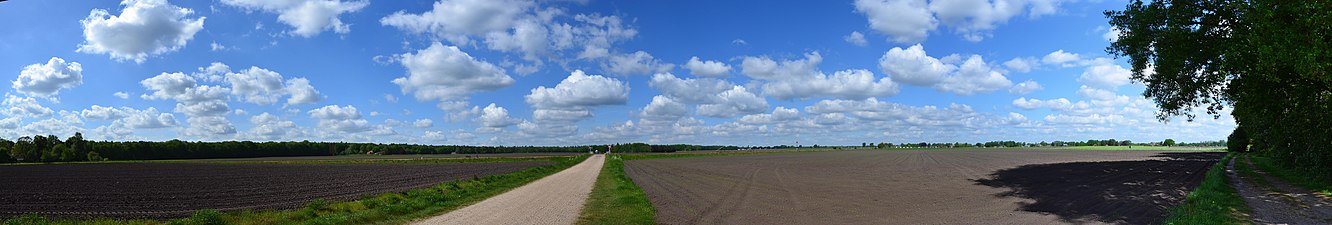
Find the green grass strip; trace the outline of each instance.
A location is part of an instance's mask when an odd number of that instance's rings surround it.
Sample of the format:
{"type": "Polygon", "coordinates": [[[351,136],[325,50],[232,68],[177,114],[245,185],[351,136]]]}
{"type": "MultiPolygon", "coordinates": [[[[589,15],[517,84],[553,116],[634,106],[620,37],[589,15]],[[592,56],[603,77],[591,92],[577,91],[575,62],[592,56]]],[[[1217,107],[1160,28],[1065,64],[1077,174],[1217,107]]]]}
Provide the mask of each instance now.
{"type": "Polygon", "coordinates": [[[1249,219],[1247,215],[1248,207],[1244,200],[1230,184],[1225,171],[1225,164],[1236,155],[1232,153],[1226,156],[1209,170],[1200,186],[1188,195],[1184,203],[1173,208],[1165,224],[1189,225],[1196,224],[1249,224],[1249,219]]]}
{"type": "Polygon", "coordinates": [[[655,210],[648,200],[643,190],[634,183],[624,171],[624,156],[617,154],[613,154],[608,156],[586,204],[584,206],[577,224],[633,225],[638,224],[654,224],[655,210]]]}
{"type": "Polygon", "coordinates": [[[1281,166],[1272,158],[1251,155],[1250,159],[1254,165],[1269,175],[1295,185],[1309,190],[1326,198],[1332,198],[1332,181],[1320,179],[1312,175],[1312,171],[1300,171],[1281,166]]]}
{"type": "Polygon", "coordinates": [[[585,160],[588,155],[550,158],[557,164],[531,168],[512,173],[446,182],[432,187],[415,189],[399,193],[387,193],[376,196],[367,196],[355,201],[331,202],[317,200],[308,204],[305,208],[290,210],[245,211],[221,213],[213,210],[200,210],[191,217],[164,221],[157,220],[67,219],[47,219],[35,216],[14,218],[4,221],[5,225],[16,224],[91,224],[95,225],[108,224],[153,225],[162,224],[198,225],[231,224],[245,225],[254,224],[401,224],[417,219],[457,209],[486,199],[571,167],[585,160]]]}

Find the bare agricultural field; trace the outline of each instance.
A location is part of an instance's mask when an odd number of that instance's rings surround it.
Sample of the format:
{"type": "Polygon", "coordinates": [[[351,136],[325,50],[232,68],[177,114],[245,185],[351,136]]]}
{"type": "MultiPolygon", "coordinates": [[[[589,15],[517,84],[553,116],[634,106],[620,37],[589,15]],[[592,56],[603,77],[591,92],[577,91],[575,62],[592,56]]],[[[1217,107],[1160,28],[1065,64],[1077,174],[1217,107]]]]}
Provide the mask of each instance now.
{"type": "Polygon", "coordinates": [[[199,209],[215,209],[223,211],[254,209],[288,209],[300,207],[315,199],[323,199],[331,201],[356,199],[360,196],[402,191],[434,185],[448,181],[508,173],[554,163],[547,161],[523,161],[519,162],[412,164],[226,164],[156,163],[67,164],[0,166],[0,203],[0,218],[32,214],[64,218],[159,218],[184,217],[199,209]]]}
{"type": "Polygon", "coordinates": [[[253,161],[309,161],[332,160],[399,160],[422,159],[441,159],[464,158],[502,158],[525,157],[547,157],[574,156],[587,153],[579,152],[550,152],[548,153],[505,153],[483,154],[413,154],[391,155],[349,155],[327,156],[301,156],[279,157],[230,158],[202,159],[186,159],[183,161],[225,162],[240,161],[244,162],[253,161]]]}
{"type": "Polygon", "coordinates": [[[1214,152],[1007,150],[905,150],[901,151],[850,151],[640,160],[626,161],[625,172],[643,189],[657,212],[656,222],[663,224],[1041,224],[1064,223],[1152,224],[1165,220],[1169,208],[1182,202],[1187,193],[1199,184],[1208,169],[1225,154],[1214,152]]]}

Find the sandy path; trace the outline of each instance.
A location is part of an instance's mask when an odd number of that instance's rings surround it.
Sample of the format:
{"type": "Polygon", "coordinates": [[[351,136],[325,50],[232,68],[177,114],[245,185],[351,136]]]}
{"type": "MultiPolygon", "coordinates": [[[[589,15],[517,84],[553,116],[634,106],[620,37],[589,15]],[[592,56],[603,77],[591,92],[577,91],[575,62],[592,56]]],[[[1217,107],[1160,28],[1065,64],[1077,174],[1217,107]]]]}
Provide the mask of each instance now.
{"type": "Polygon", "coordinates": [[[604,155],[593,155],[586,160],[572,167],[510,191],[490,198],[476,204],[438,216],[413,223],[414,224],[574,224],[600,172],[604,162],[604,155]]]}
{"type": "Polygon", "coordinates": [[[1268,175],[1246,160],[1237,157],[1232,159],[1227,166],[1227,172],[1237,191],[1244,199],[1252,211],[1251,215],[1254,223],[1259,224],[1327,224],[1332,223],[1332,205],[1303,188],[1296,187],[1268,175]],[[1262,176],[1248,179],[1264,179],[1271,183],[1276,190],[1270,190],[1255,184],[1239,176],[1234,168],[1235,163],[1246,163],[1262,176]]]}

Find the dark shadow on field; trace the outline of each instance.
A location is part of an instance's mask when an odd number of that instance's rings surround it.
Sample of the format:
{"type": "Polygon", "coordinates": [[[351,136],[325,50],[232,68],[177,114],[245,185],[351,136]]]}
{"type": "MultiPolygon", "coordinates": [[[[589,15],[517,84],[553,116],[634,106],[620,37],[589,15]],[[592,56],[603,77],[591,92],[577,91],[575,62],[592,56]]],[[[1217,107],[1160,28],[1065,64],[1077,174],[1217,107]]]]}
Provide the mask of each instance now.
{"type": "Polygon", "coordinates": [[[1135,161],[1080,162],[1026,165],[994,172],[989,179],[974,180],[979,185],[1012,189],[996,196],[1002,198],[1016,197],[1030,200],[1020,204],[1020,210],[1024,211],[1055,215],[1068,222],[1078,223],[1094,221],[1119,224],[1159,224],[1167,218],[1170,208],[1183,202],[1188,193],[1199,185],[1206,173],[1225,153],[1198,152],[1194,153],[1164,153],[1157,155],[1160,159],[1135,161]]]}

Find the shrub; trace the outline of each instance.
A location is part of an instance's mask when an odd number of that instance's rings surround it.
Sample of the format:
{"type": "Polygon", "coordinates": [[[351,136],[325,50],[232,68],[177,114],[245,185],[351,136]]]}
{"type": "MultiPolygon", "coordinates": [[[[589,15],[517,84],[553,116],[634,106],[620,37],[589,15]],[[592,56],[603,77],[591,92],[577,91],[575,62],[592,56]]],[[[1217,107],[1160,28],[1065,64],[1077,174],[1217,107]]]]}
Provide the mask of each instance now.
{"type": "Polygon", "coordinates": [[[1229,135],[1227,143],[1227,147],[1228,151],[1233,152],[1247,152],[1249,145],[1249,137],[1241,127],[1236,127],[1236,129],[1229,135]]]}

